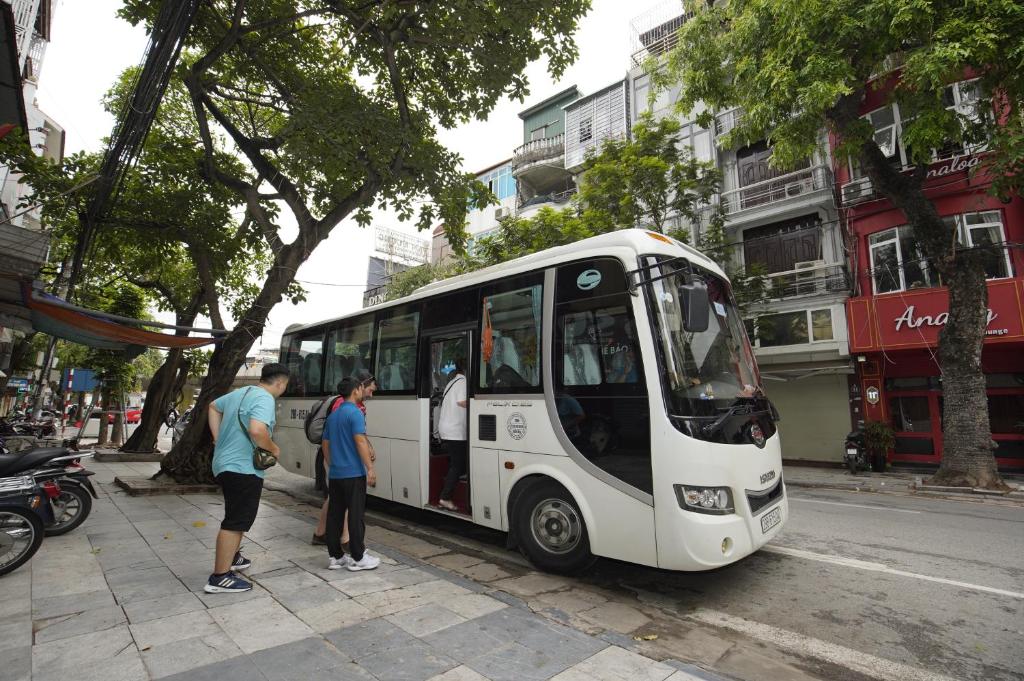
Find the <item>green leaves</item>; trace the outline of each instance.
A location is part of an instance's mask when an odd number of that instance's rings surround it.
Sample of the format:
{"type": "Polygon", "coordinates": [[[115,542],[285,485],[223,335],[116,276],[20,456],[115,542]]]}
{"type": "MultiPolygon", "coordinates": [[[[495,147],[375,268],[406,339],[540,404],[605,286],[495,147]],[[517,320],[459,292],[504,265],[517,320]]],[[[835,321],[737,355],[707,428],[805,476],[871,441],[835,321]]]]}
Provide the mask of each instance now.
{"type": "MultiPolygon", "coordinates": [[[[841,135],[840,154],[852,154],[871,139],[871,129],[857,124],[858,109],[874,76],[885,75],[902,59],[899,78],[880,78],[871,86],[891,88],[889,99],[911,115],[905,117],[904,132],[918,162],[929,160],[930,151],[950,142],[969,143],[992,139],[990,160],[997,169],[1019,165],[1011,134],[999,130],[999,121],[1020,117],[1024,91],[1024,5],[1008,0],[978,0],[961,4],[931,0],[823,0],[795,3],[784,0],[750,0],[719,3],[689,2],[688,7],[697,13],[680,28],[678,45],[654,80],[664,85],[681,83],[680,108],[687,112],[699,101],[718,111],[741,106],[744,116],[723,141],[732,148],[767,138],[773,146],[772,163],[790,168],[812,152],[817,130],[827,126],[841,135]],[[942,94],[947,84],[977,76],[983,104],[996,106],[996,114],[982,118],[948,110],[942,94]]],[[[1020,181],[1003,176],[993,190],[1005,197],[1020,181]]]]}

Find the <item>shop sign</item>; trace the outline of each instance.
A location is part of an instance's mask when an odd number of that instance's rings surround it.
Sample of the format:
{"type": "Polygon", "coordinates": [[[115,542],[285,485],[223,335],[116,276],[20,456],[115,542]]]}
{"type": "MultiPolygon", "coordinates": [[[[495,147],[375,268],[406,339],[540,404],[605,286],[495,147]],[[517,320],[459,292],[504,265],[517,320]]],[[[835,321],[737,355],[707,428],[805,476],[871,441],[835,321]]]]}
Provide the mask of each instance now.
{"type": "Polygon", "coordinates": [[[7,380],[7,389],[28,390],[29,378],[12,377],[7,380]]]}
{"type": "Polygon", "coordinates": [[[870,404],[875,405],[879,403],[880,397],[880,389],[876,386],[868,386],[865,391],[866,400],[870,404]]]}
{"type": "MultiPolygon", "coordinates": [[[[943,288],[921,291],[911,291],[874,297],[870,299],[852,299],[848,305],[851,333],[851,351],[860,352],[883,348],[902,348],[936,346],[940,331],[948,323],[949,315],[948,292],[943,288]]],[[[1000,280],[988,283],[988,300],[986,341],[1002,341],[1024,338],[1024,320],[1020,300],[1024,300],[1021,280],[1000,280]]]]}
{"type": "MultiPolygon", "coordinates": [[[[941,312],[935,315],[923,314],[919,316],[915,316],[915,305],[908,305],[901,316],[896,318],[895,323],[896,331],[900,331],[904,324],[909,328],[914,329],[923,326],[944,326],[948,320],[948,312],[941,312]]],[[[987,310],[987,326],[991,326],[993,321],[1000,316],[989,307],[987,310]]],[[[1009,331],[1006,329],[990,329],[986,333],[990,335],[1003,335],[1009,331]]]]}
{"type": "Polygon", "coordinates": [[[973,170],[980,162],[980,158],[972,154],[973,155],[956,156],[943,163],[932,168],[927,171],[927,178],[943,177],[957,172],[973,170]]]}

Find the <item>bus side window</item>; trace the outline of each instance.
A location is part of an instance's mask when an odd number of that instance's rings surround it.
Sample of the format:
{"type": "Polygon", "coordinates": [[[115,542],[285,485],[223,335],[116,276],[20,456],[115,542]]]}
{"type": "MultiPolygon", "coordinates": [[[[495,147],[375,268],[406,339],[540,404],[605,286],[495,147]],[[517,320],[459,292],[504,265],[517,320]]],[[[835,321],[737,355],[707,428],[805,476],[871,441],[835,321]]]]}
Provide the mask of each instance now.
{"type": "Polygon", "coordinates": [[[524,391],[541,388],[540,353],[541,349],[542,297],[542,285],[535,285],[483,296],[482,302],[482,317],[479,388],[489,392],[524,391]]]}
{"type": "Polygon", "coordinates": [[[378,322],[375,376],[379,390],[386,393],[412,393],[415,389],[417,346],[419,319],[419,311],[380,318],[378,322]]]}
{"type": "Polygon", "coordinates": [[[322,331],[315,331],[296,336],[286,336],[283,340],[282,344],[285,349],[283,356],[283,363],[288,367],[291,377],[286,395],[296,397],[321,395],[321,382],[323,371],[323,345],[324,335],[322,331]]]}
{"type": "Polygon", "coordinates": [[[330,394],[335,393],[338,385],[343,378],[355,375],[359,370],[368,369],[370,348],[372,344],[373,320],[371,315],[357,319],[347,320],[340,326],[331,330],[327,339],[324,391],[330,394]]]}

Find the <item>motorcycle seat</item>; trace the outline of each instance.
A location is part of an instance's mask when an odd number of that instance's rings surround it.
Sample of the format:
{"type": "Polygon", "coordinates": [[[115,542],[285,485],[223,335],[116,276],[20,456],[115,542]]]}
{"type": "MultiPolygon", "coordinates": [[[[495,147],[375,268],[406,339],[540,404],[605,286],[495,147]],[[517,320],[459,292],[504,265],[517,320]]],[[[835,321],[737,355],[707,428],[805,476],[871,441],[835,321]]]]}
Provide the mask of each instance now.
{"type": "Polygon", "coordinates": [[[0,455],[0,476],[9,476],[29,471],[42,466],[51,459],[73,453],[69,449],[61,447],[54,448],[36,448],[13,454],[0,455]]]}

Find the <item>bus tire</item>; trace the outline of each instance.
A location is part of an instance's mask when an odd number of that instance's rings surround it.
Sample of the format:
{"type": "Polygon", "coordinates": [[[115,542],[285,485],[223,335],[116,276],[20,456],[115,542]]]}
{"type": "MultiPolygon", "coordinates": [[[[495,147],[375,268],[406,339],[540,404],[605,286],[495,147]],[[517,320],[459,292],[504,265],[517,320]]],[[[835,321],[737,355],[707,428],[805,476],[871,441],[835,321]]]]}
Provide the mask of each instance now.
{"type": "Polygon", "coordinates": [[[517,497],[513,513],[517,543],[522,553],[536,566],[545,571],[562,574],[576,573],[592,565],[596,559],[590,551],[589,540],[586,525],[581,512],[569,492],[560,484],[549,478],[530,483],[517,497]]]}

